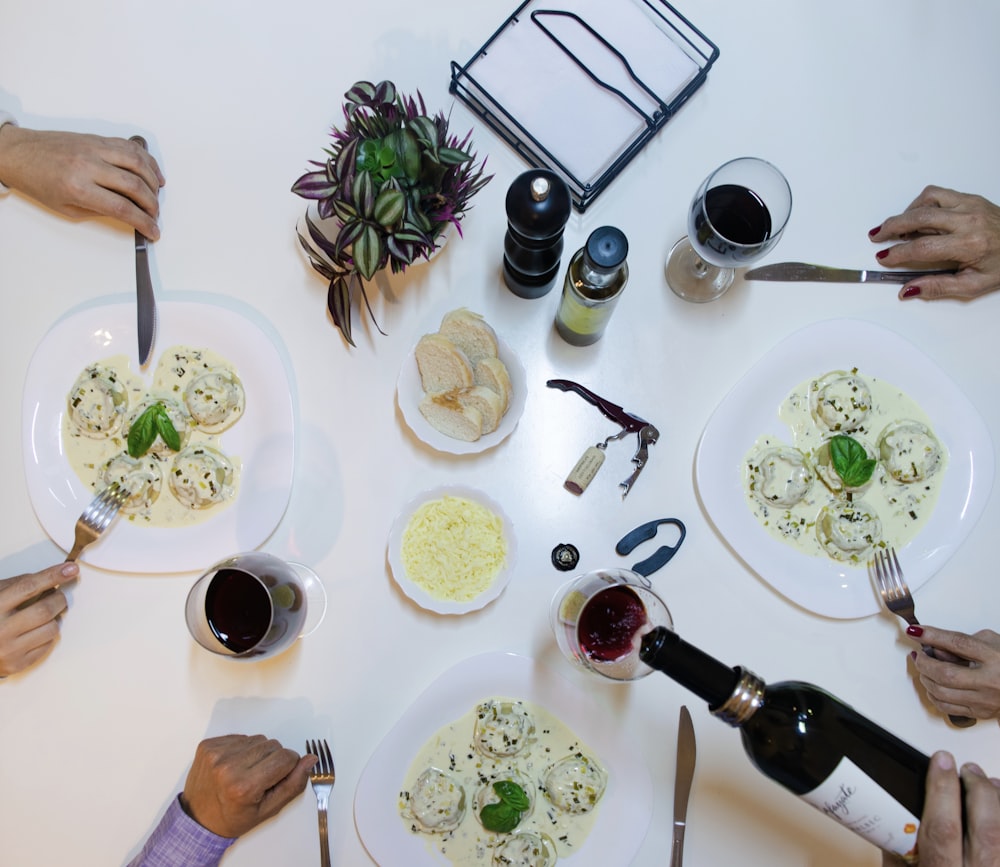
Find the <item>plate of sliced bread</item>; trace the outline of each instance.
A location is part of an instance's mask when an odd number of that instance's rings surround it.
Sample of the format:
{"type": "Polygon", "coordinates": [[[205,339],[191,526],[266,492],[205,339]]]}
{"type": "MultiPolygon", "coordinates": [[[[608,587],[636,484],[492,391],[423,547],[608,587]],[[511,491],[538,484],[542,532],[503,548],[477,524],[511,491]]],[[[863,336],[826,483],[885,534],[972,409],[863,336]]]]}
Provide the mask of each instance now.
{"type": "Polygon", "coordinates": [[[478,453],[497,445],[512,433],[524,410],[527,383],[524,368],[517,356],[481,315],[464,307],[444,313],[437,331],[423,334],[405,360],[397,381],[397,400],[406,423],[417,437],[436,450],[454,454],[478,453]]]}

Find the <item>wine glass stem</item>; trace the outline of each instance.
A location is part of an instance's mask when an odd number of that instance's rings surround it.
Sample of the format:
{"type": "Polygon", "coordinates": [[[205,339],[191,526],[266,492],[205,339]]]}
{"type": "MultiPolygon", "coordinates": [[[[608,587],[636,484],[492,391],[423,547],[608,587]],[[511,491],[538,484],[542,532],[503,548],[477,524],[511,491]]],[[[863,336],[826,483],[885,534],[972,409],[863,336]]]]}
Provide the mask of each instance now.
{"type": "Polygon", "coordinates": [[[693,265],[693,270],[698,277],[704,277],[708,271],[709,267],[705,261],[699,257],[696,260],[693,265]]]}

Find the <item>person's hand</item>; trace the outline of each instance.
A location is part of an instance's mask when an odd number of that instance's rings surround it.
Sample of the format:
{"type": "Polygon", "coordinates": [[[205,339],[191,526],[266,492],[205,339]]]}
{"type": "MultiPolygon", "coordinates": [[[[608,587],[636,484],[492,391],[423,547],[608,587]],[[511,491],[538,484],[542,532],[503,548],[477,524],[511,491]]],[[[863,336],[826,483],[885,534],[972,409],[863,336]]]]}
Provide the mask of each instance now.
{"type": "Polygon", "coordinates": [[[136,229],[149,239],[156,240],[160,234],[156,221],[159,215],[158,192],[165,180],[155,159],[138,144],[124,139],[60,131],[39,131],[6,124],[0,128],[0,182],[69,217],[105,216],[114,218],[136,229]]]}
{"type": "Polygon", "coordinates": [[[928,269],[958,269],[955,275],[925,276],[908,282],[899,291],[899,298],[919,297],[929,299],[948,297],[970,299],[1000,289],[1000,208],[985,198],[929,185],[901,214],[889,218],[868,233],[871,240],[877,243],[897,240],[902,242],[879,251],[876,256],[880,264],[891,268],[928,269]]]}
{"type": "Polygon", "coordinates": [[[933,647],[939,659],[917,652],[912,655],[913,663],[928,697],[936,707],[946,714],[955,714],[985,719],[1000,717],[1000,635],[990,630],[982,630],[972,635],[925,626],[909,627],[906,633],[924,645],[933,647]],[[956,664],[956,659],[967,660],[970,665],[956,664]]]}
{"type": "Polygon", "coordinates": [[[952,755],[942,751],[932,755],[927,776],[925,802],[918,834],[917,849],[920,867],[998,867],[1000,863],[1000,780],[990,780],[978,765],[968,763],[962,766],[960,779],[952,755]],[[965,811],[965,827],[963,832],[963,788],[965,811]]]}
{"type": "Polygon", "coordinates": [[[79,574],[78,566],[72,562],[54,565],[40,572],[22,575],[0,581],[0,676],[6,676],[24,670],[47,655],[53,647],[59,635],[58,617],[68,608],[66,596],[58,587],[76,579],[79,574]]]}
{"type": "Polygon", "coordinates": [[[222,837],[233,838],[240,836],[278,812],[305,789],[309,772],[318,758],[308,754],[302,757],[292,750],[283,748],[280,743],[260,735],[250,736],[233,734],[204,740],[199,745],[181,797],[181,803],[187,813],[203,827],[222,837]]]}

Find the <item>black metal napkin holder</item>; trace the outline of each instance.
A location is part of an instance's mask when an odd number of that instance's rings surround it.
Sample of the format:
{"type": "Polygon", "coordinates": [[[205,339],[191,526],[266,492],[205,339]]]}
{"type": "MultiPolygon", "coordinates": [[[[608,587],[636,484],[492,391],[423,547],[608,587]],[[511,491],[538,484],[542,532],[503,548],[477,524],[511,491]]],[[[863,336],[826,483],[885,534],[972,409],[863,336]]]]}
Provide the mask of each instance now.
{"type": "Polygon", "coordinates": [[[705,81],[720,50],[671,5],[660,0],[564,0],[560,8],[550,8],[541,0],[525,0],[464,66],[452,60],[450,90],[532,166],[550,168],[568,183],[576,210],[583,212],[705,81]],[[599,153],[580,154],[588,138],[601,138],[599,153]],[[506,88],[518,75],[531,77],[523,94],[517,84],[506,88]]]}

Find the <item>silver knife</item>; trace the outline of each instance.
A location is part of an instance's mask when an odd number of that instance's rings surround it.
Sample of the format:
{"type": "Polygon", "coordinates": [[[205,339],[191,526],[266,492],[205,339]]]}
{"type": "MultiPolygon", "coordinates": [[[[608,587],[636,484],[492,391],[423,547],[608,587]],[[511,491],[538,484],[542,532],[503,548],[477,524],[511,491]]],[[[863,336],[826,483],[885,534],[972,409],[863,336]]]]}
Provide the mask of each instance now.
{"type": "Polygon", "coordinates": [[[865,283],[905,283],[917,278],[930,275],[944,275],[957,273],[951,270],[909,271],[867,270],[855,270],[835,268],[798,262],[787,262],[768,265],[752,269],[744,274],[744,280],[757,280],[803,282],[865,283]]]}
{"type": "MultiPolygon", "coordinates": [[[[138,350],[140,366],[146,366],[150,357],[155,333],[156,319],[156,307],[149,267],[147,240],[137,229],[134,233],[136,264],[137,318],[138,350]]],[[[133,136],[129,139],[139,144],[143,149],[147,149],[146,141],[140,136],[133,136]]]]}
{"type": "Polygon", "coordinates": [[[673,835],[670,867],[681,867],[682,861],[687,808],[696,762],[696,741],[691,717],[687,707],[682,705],[680,709],[679,719],[674,801],[673,835]]]}

